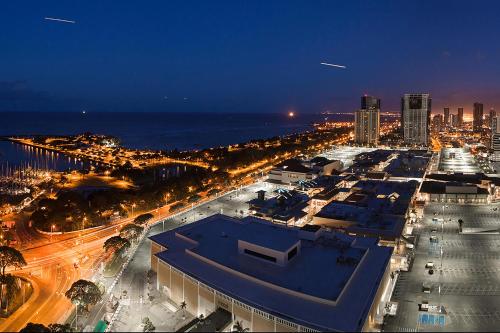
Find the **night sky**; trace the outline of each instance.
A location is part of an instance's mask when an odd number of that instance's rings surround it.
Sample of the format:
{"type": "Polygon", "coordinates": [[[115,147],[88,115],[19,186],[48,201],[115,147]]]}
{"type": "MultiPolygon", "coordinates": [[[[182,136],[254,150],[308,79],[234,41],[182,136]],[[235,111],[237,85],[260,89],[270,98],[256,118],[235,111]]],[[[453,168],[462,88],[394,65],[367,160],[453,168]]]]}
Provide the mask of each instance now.
{"type": "Polygon", "coordinates": [[[285,112],[292,109],[298,112],[350,112],[359,107],[359,97],[365,93],[381,97],[383,111],[398,111],[400,96],[406,92],[428,92],[432,94],[434,111],[441,111],[443,106],[464,106],[469,113],[474,100],[485,102],[485,111],[493,106],[500,107],[500,1],[275,1],[271,0],[259,1],[170,1],[27,1],[2,1],[0,13],[0,111],[122,111],[285,112]],[[76,20],[76,25],[44,20],[45,16],[76,20]],[[319,65],[322,61],[345,65],[348,69],[337,69],[319,65]]]}

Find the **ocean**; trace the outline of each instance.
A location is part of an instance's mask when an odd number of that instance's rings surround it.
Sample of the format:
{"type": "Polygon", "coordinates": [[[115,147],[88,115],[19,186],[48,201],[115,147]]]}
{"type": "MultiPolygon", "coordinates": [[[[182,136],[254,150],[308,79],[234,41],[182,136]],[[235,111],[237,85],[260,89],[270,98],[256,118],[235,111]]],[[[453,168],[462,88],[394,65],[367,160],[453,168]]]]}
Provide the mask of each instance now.
{"type": "MultiPolygon", "coordinates": [[[[180,150],[199,149],[245,142],[253,139],[266,138],[310,130],[315,122],[352,120],[352,116],[344,115],[297,114],[293,117],[283,114],[196,113],[106,112],[89,112],[85,113],[63,112],[0,112],[0,136],[23,135],[70,135],[88,132],[118,137],[122,145],[128,148],[162,150],[176,148],[180,150]]],[[[85,163],[66,156],[23,146],[8,141],[0,141],[0,173],[10,167],[29,165],[45,169],[62,170],[86,168],[85,163]]]]}
{"type": "Polygon", "coordinates": [[[245,113],[170,113],[135,112],[89,112],[85,113],[65,112],[0,112],[0,136],[13,135],[69,135],[87,132],[116,136],[120,139],[123,146],[136,149],[149,149],[160,150],[176,148],[180,150],[193,149],[199,149],[244,142],[253,139],[265,138],[284,135],[312,129],[312,124],[327,119],[331,121],[353,120],[353,116],[345,115],[300,114],[290,117],[286,114],[270,113],[266,114],[262,113],[249,114],[245,113]]]}

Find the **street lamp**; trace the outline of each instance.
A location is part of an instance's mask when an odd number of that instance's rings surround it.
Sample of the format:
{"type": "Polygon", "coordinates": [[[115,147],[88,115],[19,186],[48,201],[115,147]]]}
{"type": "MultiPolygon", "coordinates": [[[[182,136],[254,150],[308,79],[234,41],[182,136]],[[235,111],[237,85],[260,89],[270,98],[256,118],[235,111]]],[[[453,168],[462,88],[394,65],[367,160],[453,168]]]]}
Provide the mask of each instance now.
{"type": "Polygon", "coordinates": [[[50,241],[52,241],[52,236],[54,232],[55,225],[53,223],[51,226],[51,230],[50,241]]]}
{"type": "Polygon", "coordinates": [[[134,209],[136,206],[136,205],[134,202],[131,206],[132,210],[132,216],[134,216],[134,209]]]}

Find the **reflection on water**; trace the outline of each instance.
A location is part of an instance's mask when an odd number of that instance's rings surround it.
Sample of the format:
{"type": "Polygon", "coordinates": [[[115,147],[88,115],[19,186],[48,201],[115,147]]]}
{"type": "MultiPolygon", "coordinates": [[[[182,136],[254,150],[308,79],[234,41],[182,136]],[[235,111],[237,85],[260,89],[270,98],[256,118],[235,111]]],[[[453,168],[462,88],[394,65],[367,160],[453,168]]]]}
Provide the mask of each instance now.
{"type": "Polygon", "coordinates": [[[11,169],[20,167],[25,168],[29,167],[37,169],[63,171],[70,170],[79,170],[83,168],[88,168],[89,164],[85,161],[79,161],[73,157],[65,156],[56,152],[49,151],[38,148],[22,145],[6,141],[0,141],[0,173],[4,173],[11,169]]]}

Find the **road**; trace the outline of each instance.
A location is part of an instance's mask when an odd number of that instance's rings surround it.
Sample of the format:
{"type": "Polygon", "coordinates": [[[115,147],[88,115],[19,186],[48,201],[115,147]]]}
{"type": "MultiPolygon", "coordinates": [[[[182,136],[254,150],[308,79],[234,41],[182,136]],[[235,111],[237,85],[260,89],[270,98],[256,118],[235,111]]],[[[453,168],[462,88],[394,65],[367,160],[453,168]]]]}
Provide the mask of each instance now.
{"type": "MultiPolygon", "coordinates": [[[[214,214],[223,213],[227,215],[239,217],[248,215],[248,201],[256,197],[256,191],[261,189],[272,190],[272,185],[260,182],[201,205],[189,211],[165,219],[161,219],[149,229],[145,239],[139,246],[138,250],[125,270],[112,292],[118,298],[123,290],[127,290],[132,303],[131,307],[127,307],[123,310],[129,318],[122,318],[112,330],[119,331],[131,331],[137,329],[141,317],[147,316],[151,318],[157,318],[155,325],[159,331],[172,331],[182,325],[182,317],[165,309],[160,303],[156,302],[150,306],[144,306],[138,309],[136,304],[140,304],[140,296],[147,300],[147,290],[145,286],[146,273],[150,268],[150,241],[146,238],[152,235],[176,228],[183,224],[190,223],[214,214]]],[[[93,310],[85,324],[94,327],[98,320],[102,319],[105,313],[104,307],[99,306],[93,310]]],[[[114,278],[104,280],[104,285],[110,285],[114,278]]]]}
{"type": "MultiPolygon", "coordinates": [[[[46,325],[53,323],[65,321],[72,310],[72,305],[64,295],[73,282],[81,278],[90,279],[98,270],[103,252],[102,245],[106,239],[118,233],[120,226],[131,222],[132,218],[119,221],[112,225],[92,230],[88,230],[77,233],[54,236],[51,243],[50,236],[36,234],[22,222],[17,228],[22,235],[31,237],[31,247],[25,248],[22,253],[29,265],[14,273],[25,277],[33,282],[35,291],[28,301],[10,317],[6,319],[0,319],[0,331],[17,331],[24,327],[28,322],[38,322],[46,325]],[[78,269],[73,265],[78,261],[78,269]]],[[[155,214],[154,222],[163,221],[151,230],[158,232],[186,223],[190,223],[204,217],[217,213],[239,216],[246,213],[248,209],[246,202],[255,197],[255,191],[263,185],[259,183],[246,188],[222,196],[216,199],[177,215],[174,219],[166,219],[168,212],[168,207],[161,207],[155,214]]]]}

